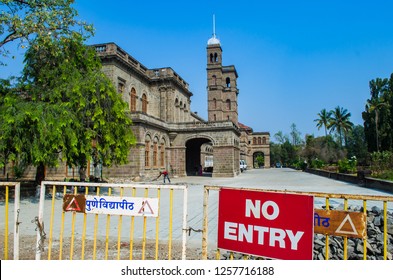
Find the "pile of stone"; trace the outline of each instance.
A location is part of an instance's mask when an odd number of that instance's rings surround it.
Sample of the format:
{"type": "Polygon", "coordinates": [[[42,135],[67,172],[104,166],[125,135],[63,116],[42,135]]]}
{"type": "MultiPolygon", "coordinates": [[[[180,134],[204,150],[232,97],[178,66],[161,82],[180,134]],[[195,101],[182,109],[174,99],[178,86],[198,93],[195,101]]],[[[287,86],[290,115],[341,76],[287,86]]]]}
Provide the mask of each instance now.
{"type": "MultiPolygon", "coordinates": [[[[385,220],[384,222],[383,211],[378,207],[375,206],[367,211],[367,235],[366,244],[367,260],[384,260],[384,237],[383,233],[385,220]]],[[[336,260],[344,260],[344,238],[336,236],[329,236],[329,259],[336,260]]],[[[348,238],[347,254],[347,258],[351,260],[362,260],[364,253],[364,244],[363,239],[357,238],[348,238]]],[[[326,236],[321,234],[316,234],[314,242],[314,259],[319,260],[324,260],[326,256],[326,236]]],[[[393,247],[393,213],[388,211],[387,216],[387,259],[392,261],[393,247]]],[[[363,208],[355,208],[348,210],[352,211],[363,212],[363,208]]]]}

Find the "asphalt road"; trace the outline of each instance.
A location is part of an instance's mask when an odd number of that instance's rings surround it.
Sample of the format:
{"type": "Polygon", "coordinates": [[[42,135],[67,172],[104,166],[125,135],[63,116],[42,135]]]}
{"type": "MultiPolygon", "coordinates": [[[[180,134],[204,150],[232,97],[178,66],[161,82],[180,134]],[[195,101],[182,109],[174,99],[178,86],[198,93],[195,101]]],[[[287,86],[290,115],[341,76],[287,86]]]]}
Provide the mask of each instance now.
{"type": "Polygon", "coordinates": [[[231,187],[264,189],[297,191],[314,192],[339,193],[348,194],[379,195],[385,195],[392,196],[393,194],[381,191],[364,188],[357,185],[339,181],[287,168],[273,168],[269,169],[256,169],[248,170],[233,178],[213,178],[210,176],[191,176],[183,178],[173,178],[171,179],[173,183],[184,183],[190,185],[203,185],[226,186],[231,187]]]}

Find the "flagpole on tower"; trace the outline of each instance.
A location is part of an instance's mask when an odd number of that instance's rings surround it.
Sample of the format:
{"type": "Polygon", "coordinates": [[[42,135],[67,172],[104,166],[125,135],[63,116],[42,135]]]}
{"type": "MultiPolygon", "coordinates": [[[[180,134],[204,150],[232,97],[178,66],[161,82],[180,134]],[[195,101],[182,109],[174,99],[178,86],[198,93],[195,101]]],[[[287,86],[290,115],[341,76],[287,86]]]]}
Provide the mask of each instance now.
{"type": "Polygon", "coordinates": [[[215,26],[215,14],[213,14],[213,37],[215,38],[216,37],[215,26]]]}

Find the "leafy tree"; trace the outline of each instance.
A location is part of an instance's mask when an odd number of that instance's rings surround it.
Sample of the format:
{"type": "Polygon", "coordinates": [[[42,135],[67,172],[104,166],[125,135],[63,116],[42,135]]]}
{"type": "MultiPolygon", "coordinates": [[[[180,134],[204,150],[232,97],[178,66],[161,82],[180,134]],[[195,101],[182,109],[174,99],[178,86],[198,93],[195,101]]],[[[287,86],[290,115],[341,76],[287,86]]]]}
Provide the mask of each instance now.
{"type": "Polygon", "coordinates": [[[292,145],[296,146],[302,144],[301,134],[297,129],[296,124],[293,123],[290,128],[291,130],[290,134],[292,138],[292,145]]]}
{"type": "Polygon", "coordinates": [[[257,165],[254,167],[258,168],[262,166],[263,168],[264,164],[264,157],[263,153],[259,153],[255,156],[254,165],[257,165]]]}
{"type": "Polygon", "coordinates": [[[278,131],[274,136],[277,141],[281,144],[286,143],[284,142],[289,141],[289,137],[286,135],[284,135],[282,131],[278,131]]]}
{"type": "Polygon", "coordinates": [[[288,141],[285,141],[281,146],[281,150],[282,164],[287,166],[292,165],[293,162],[297,160],[297,150],[295,146],[293,145],[288,141]]]}
{"type": "Polygon", "coordinates": [[[369,151],[392,150],[393,148],[393,135],[392,131],[393,125],[393,113],[392,109],[393,103],[393,83],[392,78],[386,79],[376,78],[375,80],[371,80],[369,84],[371,97],[367,101],[365,110],[362,114],[364,122],[365,134],[369,151]]]}
{"type": "Polygon", "coordinates": [[[348,137],[347,147],[348,157],[349,158],[356,156],[357,160],[359,164],[364,165],[367,163],[368,157],[367,144],[365,136],[364,127],[360,125],[357,125],[349,132],[348,137]]]}
{"type": "MultiPolygon", "coordinates": [[[[19,140],[10,144],[2,144],[15,152],[14,159],[26,153],[28,162],[36,166],[48,165],[52,166],[57,164],[59,156],[70,165],[77,165],[85,168],[89,159],[95,161],[101,160],[105,166],[126,162],[131,145],[135,143],[131,128],[131,121],[126,112],[127,106],[110,81],[101,70],[101,64],[94,49],[83,44],[83,37],[79,34],[75,33],[68,37],[63,37],[57,40],[50,40],[37,38],[26,53],[25,61],[26,65],[24,69],[20,88],[26,93],[15,98],[15,106],[24,106],[36,108],[37,114],[28,115],[37,122],[29,122],[19,127],[26,138],[26,142],[20,150],[15,145],[19,140]],[[35,141],[44,147],[35,149],[35,141]],[[41,112],[50,112],[48,115],[41,112]],[[51,124],[53,127],[45,127],[51,124]]],[[[23,117],[26,111],[14,110],[16,119],[23,117]]],[[[9,104],[5,102],[5,110],[11,110],[9,104]]],[[[3,119],[2,125],[7,127],[8,121],[3,119]]]]}
{"type": "Polygon", "coordinates": [[[270,144],[270,163],[273,167],[276,163],[280,162],[284,165],[290,165],[295,161],[297,160],[297,151],[295,147],[288,141],[290,140],[286,140],[285,142],[281,144],[277,144],[272,142],[270,144]]]}
{"type": "Polygon", "coordinates": [[[78,127],[78,122],[73,113],[68,110],[61,104],[47,104],[41,101],[33,102],[25,99],[25,97],[16,95],[13,93],[9,93],[2,97],[0,108],[2,112],[0,119],[0,129],[2,132],[0,136],[0,165],[4,166],[12,160],[16,163],[14,170],[16,174],[23,173],[23,168],[30,164],[37,166],[44,165],[54,166],[58,163],[60,152],[64,149],[67,142],[77,142],[77,136],[75,132],[78,127]]]}
{"type": "Polygon", "coordinates": [[[347,133],[352,129],[353,125],[353,124],[350,120],[351,113],[350,113],[345,109],[339,106],[337,106],[332,112],[332,116],[331,120],[330,125],[331,130],[337,132],[339,136],[339,142],[340,146],[342,146],[343,138],[343,133],[345,138],[346,138],[347,133]]]}
{"type": "Polygon", "coordinates": [[[281,145],[279,144],[273,143],[275,142],[270,142],[270,165],[272,166],[276,164],[274,163],[281,162],[282,162],[281,151],[281,145]]]}
{"type": "Polygon", "coordinates": [[[76,19],[78,13],[72,6],[73,0],[19,0],[0,0],[0,6],[1,10],[0,17],[0,55],[8,55],[5,45],[14,41],[19,41],[22,47],[28,47],[31,40],[38,37],[50,40],[54,37],[68,36],[72,34],[73,30],[77,29],[87,37],[93,33],[92,25],[87,24],[87,23],[76,19]]]}
{"type": "Polygon", "coordinates": [[[327,131],[330,126],[332,111],[327,111],[326,109],[322,109],[320,113],[318,113],[318,117],[320,118],[314,120],[314,122],[317,122],[317,126],[318,130],[322,127],[324,127],[325,133],[325,138],[327,135],[327,131]]]}
{"type": "Polygon", "coordinates": [[[374,112],[375,129],[376,147],[378,153],[380,148],[379,133],[378,127],[379,125],[379,112],[382,108],[387,106],[387,103],[386,103],[381,99],[377,97],[367,101],[366,109],[370,114],[374,112]]]}
{"type": "Polygon", "coordinates": [[[329,164],[336,163],[341,159],[345,157],[346,154],[344,149],[337,144],[330,135],[323,137],[316,137],[316,138],[312,135],[308,135],[306,138],[306,143],[304,149],[300,152],[300,156],[306,159],[308,163],[310,163],[317,159],[329,164]]]}

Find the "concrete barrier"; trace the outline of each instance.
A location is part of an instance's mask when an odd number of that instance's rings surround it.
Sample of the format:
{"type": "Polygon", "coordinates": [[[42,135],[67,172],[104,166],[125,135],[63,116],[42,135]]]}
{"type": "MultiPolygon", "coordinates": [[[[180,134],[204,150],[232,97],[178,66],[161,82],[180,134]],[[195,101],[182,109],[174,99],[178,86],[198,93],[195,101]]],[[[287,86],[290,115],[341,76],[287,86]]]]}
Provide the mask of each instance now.
{"type": "Polygon", "coordinates": [[[366,170],[358,171],[357,175],[339,173],[326,171],[326,170],[306,168],[305,172],[337,180],[359,185],[363,187],[385,191],[393,194],[393,182],[391,181],[378,179],[366,176],[372,174],[366,170]]]}

